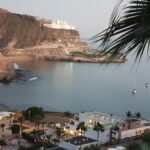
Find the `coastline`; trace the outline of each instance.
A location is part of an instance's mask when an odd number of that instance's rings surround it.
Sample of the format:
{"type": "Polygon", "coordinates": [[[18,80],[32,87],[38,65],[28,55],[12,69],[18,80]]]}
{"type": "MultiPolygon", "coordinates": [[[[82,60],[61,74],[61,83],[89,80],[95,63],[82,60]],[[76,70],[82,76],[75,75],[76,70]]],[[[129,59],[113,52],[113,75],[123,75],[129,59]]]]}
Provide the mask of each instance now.
{"type": "Polygon", "coordinates": [[[24,62],[25,61],[32,60],[32,58],[28,56],[12,56],[14,57],[10,56],[8,57],[4,56],[0,56],[0,82],[11,82],[12,80],[16,78],[16,74],[13,66],[14,63],[24,62]]]}
{"type": "MultiPolygon", "coordinates": [[[[95,57],[91,58],[81,57],[65,56],[53,56],[51,57],[46,57],[40,58],[40,59],[52,61],[63,61],[74,62],[89,63],[103,63],[107,62],[104,60],[107,58],[101,58],[95,57]]],[[[111,61],[111,63],[123,63],[127,60],[121,56],[120,58],[117,58],[111,61]]]]}
{"type": "MultiPolygon", "coordinates": [[[[92,58],[78,57],[66,55],[62,56],[46,56],[36,57],[28,55],[12,55],[8,56],[10,55],[6,56],[0,56],[0,82],[10,82],[14,79],[16,78],[16,73],[13,65],[14,63],[18,63],[25,62],[31,60],[41,60],[46,61],[44,60],[51,61],[61,61],[72,62],[89,63],[105,63],[105,57],[101,58],[95,57],[92,58]]],[[[125,58],[121,57],[115,59],[110,63],[123,63],[127,60],[125,58]]]]}

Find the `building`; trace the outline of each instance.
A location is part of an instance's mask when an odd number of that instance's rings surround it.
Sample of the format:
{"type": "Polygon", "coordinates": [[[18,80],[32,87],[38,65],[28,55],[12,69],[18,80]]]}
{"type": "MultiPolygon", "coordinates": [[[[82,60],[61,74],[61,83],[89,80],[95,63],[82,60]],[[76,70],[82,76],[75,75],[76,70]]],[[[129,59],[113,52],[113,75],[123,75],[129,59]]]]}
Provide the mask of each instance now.
{"type": "Polygon", "coordinates": [[[46,28],[59,29],[74,30],[75,30],[75,27],[68,24],[67,21],[57,20],[52,20],[44,19],[37,17],[35,18],[40,22],[41,26],[48,27],[46,28]]]}
{"type": "Polygon", "coordinates": [[[0,112],[0,120],[4,119],[8,117],[10,117],[10,115],[14,115],[16,113],[10,112],[0,112]]]}
{"type": "Polygon", "coordinates": [[[150,131],[150,120],[140,119],[139,119],[135,117],[134,116],[128,119],[123,120],[122,118],[107,114],[98,112],[86,112],[82,113],[79,113],[79,115],[75,115],[74,119],[71,119],[69,123],[66,123],[65,127],[65,131],[75,136],[80,135],[80,132],[76,130],[77,125],[81,122],[85,122],[86,127],[87,125],[87,130],[84,134],[85,137],[90,138],[97,140],[97,132],[93,130],[94,126],[97,122],[101,123],[104,127],[105,128],[104,132],[99,132],[99,138],[98,140],[99,144],[104,144],[110,141],[121,140],[128,138],[139,136],[143,135],[146,130],[150,131]]]}
{"type": "Polygon", "coordinates": [[[97,143],[98,142],[94,139],[82,136],[77,136],[70,139],[66,140],[65,140],[60,143],[59,142],[59,147],[63,148],[67,150],[77,150],[82,149],[86,147],[88,147],[92,145],[96,145],[97,143]]]}
{"type": "Polygon", "coordinates": [[[134,137],[143,135],[146,130],[150,130],[150,120],[140,119],[138,119],[134,117],[134,118],[127,119],[124,123],[119,126],[118,127],[118,128],[113,130],[113,137],[116,139],[122,140],[122,139],[134,137]]]}
{"type": "Polygon", "coordinates": [[[66,123],[66,126],[65,131],[68,132],[73,135],[80,135],[80,134],[76,129],[76,128],[80,121],[81,122],[85,122],[85,123],[87,127],[87,131],[85,132],[85,136],[89,138],[91,138],[97,140],[97,132],[93,130],[94,126],[97,122],[102,123],[100,124],[104,125],[105,131],[99,133],[99,144],[103,144],[109,142],[110,138],[110,129],[117,124],[120,124],[124,122],[121,118],[111,115],[103,113],[97,112],[85,112],[83,113],[79,113],[79,115],[75,115],[74,119],[72,119],[71,118],[70,123],[66,123]]]}

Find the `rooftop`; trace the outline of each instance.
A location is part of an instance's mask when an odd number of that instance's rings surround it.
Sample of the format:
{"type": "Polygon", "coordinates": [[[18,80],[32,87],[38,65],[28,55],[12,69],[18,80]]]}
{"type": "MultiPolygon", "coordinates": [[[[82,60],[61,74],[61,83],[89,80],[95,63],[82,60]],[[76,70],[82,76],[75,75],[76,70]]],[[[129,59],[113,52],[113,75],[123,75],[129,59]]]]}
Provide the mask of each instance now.
{"type": "Polygon", "coordinates": [[[83,112],[85,113],[80,113],[79,116],[80,119],[81,117],[87,119],[93,120],[101,123],[104,125],[112,125],[113,124],[114,125],[119,122],[123,122],[123,119],[119,117],[109,114],[102,113],[98,112],[83,112]]]}
{"type": "Polygon", "coordinates": [[[88,144],[89,143],[93,143],[97,141],[95,140],[94,139],[82,136],[75,136],[77,137],[73,137],[72,139],[65,140],[65,142],[70,143],[77,146],[80,145],[88,144]]]}

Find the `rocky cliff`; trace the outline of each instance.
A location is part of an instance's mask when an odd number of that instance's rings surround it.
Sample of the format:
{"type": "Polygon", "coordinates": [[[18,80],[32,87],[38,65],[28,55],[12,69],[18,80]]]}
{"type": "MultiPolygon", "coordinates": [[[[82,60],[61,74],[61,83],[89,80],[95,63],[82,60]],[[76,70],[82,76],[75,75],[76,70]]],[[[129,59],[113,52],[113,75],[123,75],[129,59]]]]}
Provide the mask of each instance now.
{"type": "MultiPolygon", "coordinates": [[[[53,60],[71,61],[86,62],[96,62],[100,63],[106,61],[108,56],[101,56],[101,54],[96,54],[92,52],[92,54],[86,54],[85,50],[89,49],[88,44],[80,40],[80,36],[78,31],[74,29],[74,27],[66,29],[57,29],[50,26],[50,21],[46,21],[45,26],[43,22],[44,19],[40,19],[32,16],[16,14],[0,8],[0,81],[9,81],[15,78],[16,76],[14,68],[12,67],[15,62],[29,58],[30,55],[31,58],[53,60]],[[81,55],[70,55],[74,52],[81,55]]],[[[117,63],[121,63],[126,60],[120,56],[111,61],[117,63]]]]}
{"type": "Polygon", "coordinates": [[[1,53],[8,56],[9,55],[30,55],[36,57],[44,57],[63,56],[69,54],[69,51],[82,51],[82,50],[87,48],[89,46],[85,43],[80,40],[79,32],[75,30],[57,29],[55,29],[43,26],[40,20],[35,17],[27,15],[22,15],[8,12],[7,10],[1,9],[0,10],[0,49],[1,53]]]}

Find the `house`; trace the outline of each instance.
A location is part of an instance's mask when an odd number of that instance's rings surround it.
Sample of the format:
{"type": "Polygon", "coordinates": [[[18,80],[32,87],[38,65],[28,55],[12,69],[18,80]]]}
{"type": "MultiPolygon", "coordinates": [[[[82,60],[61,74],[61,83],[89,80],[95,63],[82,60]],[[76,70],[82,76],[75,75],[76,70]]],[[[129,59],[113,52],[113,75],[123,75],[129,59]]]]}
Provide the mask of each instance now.
{"type": "Polygon", "coordinates": [[[71,30],[75,30],[75,27],[71,25],[68,24],[67,21],[57,20],[50,20],[37,17],[36,18],[40,23],[41,27],[43,27],[43,26],[48,28],[57,29],[62,29],[71,30]]]}
{"type": "Polygon", "coordinates": [[[72,139],[65,140],[59,143],[59,147],[63,148],[67,150],[75,150],[84,149],[86,147],[90,147],[92,145],[96,145],[97,143],[98,142],[94,139],[82,136],[78,136],[71,138],[72,139]]]}
{"type": "Polygon", "coordinates": [[[79,115],[75,115],[74,119],[72,119],[71,118],[70,123],[66,123],[65,131],[73,135],[80,135],[80,132],[77,131],[76,128],[80,121],[81,122],[85,122],[86,126],[87,126],[87,130],[84,135],[89,138],[91,138],[97,140],[97,132],[93,130],[94,126],[97,122],[102,123],[100,124],[104,125],[105,131],[99,133],[99,139],[98,139],[100,144],[103,144],[109,142],[110,138],[110,129],[117,124],[122,124],[120,123],[124,122],[121,118],[111,115],[103,113],[97,112],[85,112],[83,113],[79,113],[79,115]]]}
{"type": "Polygon", "coordinates": [[[122,140],[122,139],[134,137],[143,135],[146,130],[150,130],[150,120],[140,119],[134,118],[130,118],[126,120],[122,125],[118,126],[117,131],[115,128],[113,131],[113,137],[116,139],[122,140]]]}

